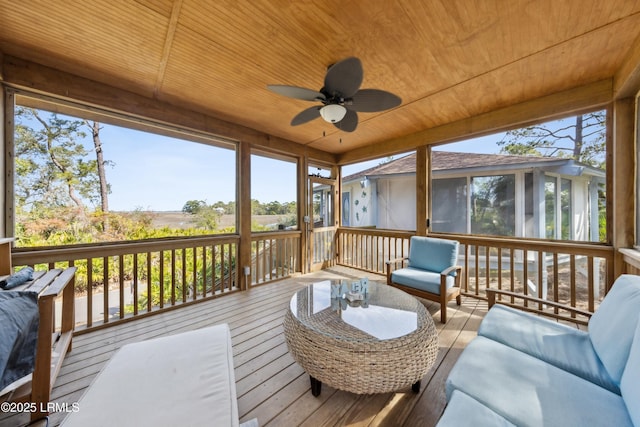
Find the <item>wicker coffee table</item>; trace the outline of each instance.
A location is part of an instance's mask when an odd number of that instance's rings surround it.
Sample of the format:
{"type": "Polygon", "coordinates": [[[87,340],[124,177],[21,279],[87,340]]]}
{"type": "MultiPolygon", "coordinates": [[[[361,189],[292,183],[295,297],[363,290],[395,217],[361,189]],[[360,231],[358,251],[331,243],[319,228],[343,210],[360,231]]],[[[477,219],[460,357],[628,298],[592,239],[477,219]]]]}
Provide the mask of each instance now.
{"type": "Polygon", "coordinates": [[[415,393],[419,391],[421,378],[427,373],[435,361],[438,350],[438,337],[433,320],[421,303],[409,294],[384,284],[370,283],[367,298],[363,301],[350,302],[344,298],[331,299],[331,281],[326,280],[306,287],[293,295],[284,320],[285,337],[290,353],[310,376],[313,396],[320,395],[322,382],[337,389],[360,394],[386,393],[410,386],[415,393]]]}

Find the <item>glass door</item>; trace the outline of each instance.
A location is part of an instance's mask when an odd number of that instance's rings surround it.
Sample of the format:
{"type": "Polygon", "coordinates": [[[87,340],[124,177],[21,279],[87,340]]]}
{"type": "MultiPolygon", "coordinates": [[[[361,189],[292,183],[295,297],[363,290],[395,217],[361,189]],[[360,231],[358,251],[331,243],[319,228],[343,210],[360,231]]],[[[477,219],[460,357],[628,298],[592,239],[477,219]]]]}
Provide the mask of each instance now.
{"type": "Polygon", "coordinates": [[[316,271],[335,264],[335,238],[337,227],[335,216],[335,195],[336,181],[333,179],[314,177],[309,177],[309,206],[308,210],[311,214],[307,225],[308,239],[308,249],[309,271],[316,271]]]}

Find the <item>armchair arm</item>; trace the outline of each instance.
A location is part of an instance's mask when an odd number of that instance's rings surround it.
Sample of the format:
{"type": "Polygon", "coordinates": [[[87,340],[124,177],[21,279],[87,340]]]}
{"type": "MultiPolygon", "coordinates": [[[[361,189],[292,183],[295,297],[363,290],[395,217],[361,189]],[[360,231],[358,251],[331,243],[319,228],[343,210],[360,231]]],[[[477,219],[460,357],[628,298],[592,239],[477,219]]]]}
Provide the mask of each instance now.
{"type": "MultiPolygon", "coordinates": [[[[574,307],[573,307],[560,303],[539,298],[510,291],[487,288],[485,290],[487,295],[488,305],[490,308],[497,303],[496,298],[496,294],[514,298],[518,298],[527,301],[545,305],[561,309],[569,312],[573,314],[584,316],[590,318],[594,313],[574,307]]],[[[512,304],[505,303],[504,305],[515,306],[512,304]]],[[[540,314],[550,314],[540,311],[540,314]]]]}
{"type": "Polygon", "coordinates": [[[451,272],[456,271],[459,275],[461,272],[462,267],[460,266],[455,265],[446,269],[439,273],[443,276],[446,276],[450,274],[451,272]]]}
{"type": "MultiPolygon", "coordinates": [[[[447,268],[440,273],[440,295],[447,295],[447,289],[446,280],[448,275],[454,271],[458,272],[454,278],[455,284],[454,282],[454,287],[460,289],[460,283],[462,272],[462,267],[457,265],[452,266],[447,268]]],[[[458,297],[458,305],[460,305],[459,296],[458,297]]],[[[459,293],[459,289],[457,292],[459,293]]]]}
{"type": "Polygon", "coordinates": [[[398,262],[403,262],[407,260],[408,260],[408,256],[403,258],[397,258],[386,261],[387,284],[389,285],[392,283],[391,280],[392,265],[396,266],[398,262]]]}

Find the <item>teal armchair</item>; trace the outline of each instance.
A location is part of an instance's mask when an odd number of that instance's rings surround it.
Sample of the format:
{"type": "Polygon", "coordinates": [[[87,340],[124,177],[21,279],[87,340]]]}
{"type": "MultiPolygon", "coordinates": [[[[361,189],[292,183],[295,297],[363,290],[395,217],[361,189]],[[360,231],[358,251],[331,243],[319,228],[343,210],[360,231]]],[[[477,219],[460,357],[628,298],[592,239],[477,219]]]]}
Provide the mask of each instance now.
{"type": "Polygon", "coordinates": [[[419,236],[412,236],[410,242],[409,256],[405,258],[400,258],[387,261],[387,284],[395,287],[416,296],[440,303],[441,309],[441,322],[446,323],[448,301],[455,298],[458,305],[460,305],[460,287],[461,267],[457,265],[459,242],[452,240],[419,236]]]}

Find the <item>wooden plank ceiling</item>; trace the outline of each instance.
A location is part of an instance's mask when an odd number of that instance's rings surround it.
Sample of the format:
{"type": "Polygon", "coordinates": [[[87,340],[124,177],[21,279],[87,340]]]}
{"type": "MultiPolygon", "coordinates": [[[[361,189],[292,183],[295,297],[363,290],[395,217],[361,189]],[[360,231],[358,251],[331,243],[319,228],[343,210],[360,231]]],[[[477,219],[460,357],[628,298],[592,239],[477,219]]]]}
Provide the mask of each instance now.
{"type": "Polygon", "coordinates": [[[272,135],[333,153],[343,153],[414,133],[585,84],[613,77],[626,62],[640,33],[640,2],[624,0],[512,0],[465,0],[331,1],[245,0],[236,1],[166,0],[58,1],[0,0],[0,49],[2,53],[35,62],[185,108],[195,110],[272,135]],[[320,90],[327,66],[352,55],[361,59],[364,70],[363,88],[377,88],[392,92],[403,98],[400,107],[382,113],[360,113],[360,124],[354,133],[343,132],[320,119],[292,128],[290,118],[313,104],[280,96],[265,89],[268,84],[286,84],[320,90]]]}

